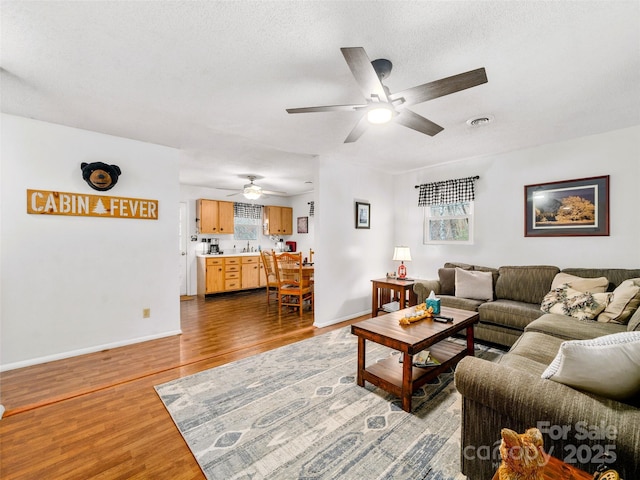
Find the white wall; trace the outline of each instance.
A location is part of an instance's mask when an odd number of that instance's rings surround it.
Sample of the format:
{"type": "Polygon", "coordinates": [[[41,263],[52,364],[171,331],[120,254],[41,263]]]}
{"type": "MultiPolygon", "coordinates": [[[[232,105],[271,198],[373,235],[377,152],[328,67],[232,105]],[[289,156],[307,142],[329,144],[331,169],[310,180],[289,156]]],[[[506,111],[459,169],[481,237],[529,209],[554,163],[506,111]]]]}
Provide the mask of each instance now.
{"type": "Polygon", "coordinates": [[[1,261],[0,363],[5,370],[139,341],[180,333],[178,269],[178,155],[174,149],[3,114],[1,118],[1,261]],[[90,194],[102,193],[90,188],[82,178],[80,164],[95,161],[118,165],[123,172],[116,186],[104,195],[159,200],[159,220],[144,220],[46,215],[26,214],[26,192],[27,188],[90,194]],[[151,308],[151,318],[143,318],[143,308],[151,308]]]}
{"type": "Polygon", "coordinates": [[[640,214],[638,208],[638,191],[640,180],[640,126],[504,154],[461,161],[397,176],[394,180],[396,221],[394,230],[396,240],[410,245],[413,260],[408,266],[410,275],[420,278],[437,278],[437,269],[446,261],[457,261],[488,266],[540,264],[555,265],[561,267],[601,267],[640,268],[640,214]],[[536,238],[524,236],[524,185],[583,178],[610,174],[610,237],[552,237],[536,238]],[[476,183],[475,220],[475,243],[471,245],[423,245],[422,240],[423,216],[422,208],[417,207],[418,192],[413,185],[475,175],[481,176],[476,183]]]}
{"type": "Polygon", "coordinates": [[[308,193],[291,197],[290,198],[290,205],[293,210],[293,234],[287,239],[289,240],[296,241],[297,245],[296,246],[298,251],[302,252],[303,256],[308,258],[310,249],[314,248],[315,232],[315,220],[314,216],[309,216],[310,207],[309,202],[314,201],[314,193],[308,193]],[[308,234],[297,233],[297,219],[300,217],[307,217],[308,229],[308,234]]]}
{"type": "Polygon", "coordinates": [[[318,179],[314,183],[316,187],[314,256],[315,270],[315,326],[323,326],[371,312],[371,279],[383,277],[393,253],[394,217],[393,188],[389,175],[364,167],[357,167],[348,163],[348,158],[327,157],[319,159],[318,179]],[[355,201],[371,203],[371,229],[355,229],[355,201]]]}

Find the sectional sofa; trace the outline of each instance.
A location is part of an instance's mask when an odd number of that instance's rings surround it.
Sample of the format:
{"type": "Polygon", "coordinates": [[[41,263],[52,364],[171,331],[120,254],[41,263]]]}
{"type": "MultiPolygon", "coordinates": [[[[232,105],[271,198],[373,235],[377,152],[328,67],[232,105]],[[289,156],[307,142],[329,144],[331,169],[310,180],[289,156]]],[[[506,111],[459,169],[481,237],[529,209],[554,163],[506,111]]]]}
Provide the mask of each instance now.
{"type": "Polygon", "coordinates": [[[505,266],[497,268],[448,262],[439,272],[438,279],[418,282],[413,288],[420,302],[433,291],[445,306],[478,311],[480,319],[475,329],[476,339],[509,349],[496,363],[469,356],[458,364],[455,375],[456,386],[462,397],[461,471],[471,480],[490,480],[499,465],[500,430],[505,427],[521,432],[534,425],[542,430],[546,452],[591,473],[604,461],[611,462],[624,479],[640,478],[640,308],[640,294],[632,287],[640,285],[640,269],[560,269],[554,266],[505,266]],[[584,290],[613,307],[614,301],[629,285],[636,293],[624,306],[625,310],[617,318],[625,317],[619,324],[604,310],[589,318],[595,312],[586,301],[576,302],[567,292],[584,290]],[[476,281],[482,277],[482,286],[476,281]]]}

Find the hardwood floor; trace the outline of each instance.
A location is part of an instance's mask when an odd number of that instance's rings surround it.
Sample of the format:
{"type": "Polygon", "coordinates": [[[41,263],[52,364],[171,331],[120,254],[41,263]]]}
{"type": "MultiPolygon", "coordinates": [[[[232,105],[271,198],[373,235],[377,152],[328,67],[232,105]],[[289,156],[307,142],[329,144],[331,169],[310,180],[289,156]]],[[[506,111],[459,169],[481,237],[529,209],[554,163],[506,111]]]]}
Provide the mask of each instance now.
{"type": "Polygon", "coordinates": [[[171,337],[0,373],[1,402],[7,409],[0,423],[0,478],[5,479],[204,479],[202,472],[153,388],[159,384],[329,331],[369,316],[321,329],[313,328],[313,314],[306,310],[301,319],[296,311],[278,315],[277,304],[267,308],[265,291],[260,290],[180,301],[182,335],[171,337]]]}

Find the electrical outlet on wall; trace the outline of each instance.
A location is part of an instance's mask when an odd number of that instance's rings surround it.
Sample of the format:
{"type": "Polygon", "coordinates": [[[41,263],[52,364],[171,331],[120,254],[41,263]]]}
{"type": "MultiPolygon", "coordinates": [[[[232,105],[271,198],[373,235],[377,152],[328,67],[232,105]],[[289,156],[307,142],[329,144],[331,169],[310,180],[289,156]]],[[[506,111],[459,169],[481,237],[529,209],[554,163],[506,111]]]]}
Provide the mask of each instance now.
{"type": "Polygon", "coordinates": [[[150,318],[150,308],[144,308],[143,311],[143,318],[150,318]]]}

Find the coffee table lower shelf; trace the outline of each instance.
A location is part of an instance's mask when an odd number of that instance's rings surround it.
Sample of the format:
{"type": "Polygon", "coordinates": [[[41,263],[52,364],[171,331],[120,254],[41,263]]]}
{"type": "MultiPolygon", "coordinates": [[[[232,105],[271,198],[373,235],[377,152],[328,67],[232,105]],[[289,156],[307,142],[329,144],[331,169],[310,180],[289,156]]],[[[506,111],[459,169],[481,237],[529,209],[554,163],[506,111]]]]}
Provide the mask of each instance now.
{"type": "Polygon", "coordinates": [[[397,357],[390,358],[380,361],[365,368],[362,372],[362,380],[368,382],[402,398],[409,397],[421,387],[442,373],[453,367],[467,354],[466,346],[447,340],[431,345],[428,349],[431,355],[441,363],[437,366],[419,367],[412,366],[410,381],[407,385],[403,385],[403,365],[397,357]]]}

